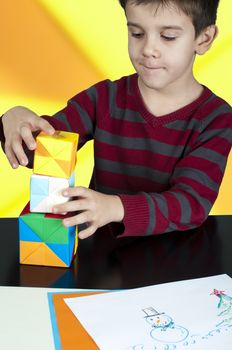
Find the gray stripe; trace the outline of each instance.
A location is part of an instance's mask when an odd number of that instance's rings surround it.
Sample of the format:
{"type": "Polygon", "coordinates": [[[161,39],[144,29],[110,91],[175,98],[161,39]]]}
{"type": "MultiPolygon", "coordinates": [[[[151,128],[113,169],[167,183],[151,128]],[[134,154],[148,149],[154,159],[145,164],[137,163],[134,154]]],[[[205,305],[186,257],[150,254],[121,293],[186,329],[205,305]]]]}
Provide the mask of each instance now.
{"type": "MultiPolygon", "coordinates": [[[[169,227],[165,230],[165,234],[166,233],[174,231],[180,231],[180,228],[176,227],[178,226],[173,223],[171,223],[169,227]]],[[[184,225],[188,227],[188,230],[195,228],[199,226],[198,224],[192,224],[186,223],[188,224],[184,225]]]]}
{"type": "Polygon", "coordinates": [[[168,208],[165,196],[158,193],[151,193],[152,196],[156,202],[159,208],[162,213],[166,218],[168,221],[168,208]]]}
{"type": "MultiPolygon", "coordinates": [[[[167,202],[165,196],[161,194],[156,193],[152,193],[152,195],[158,206],[160,210],[165,217],[166,219],[169,223],[169,225],[165,231],[166,232],[173,231],[178,229],[176,225],[175,225],[173,221],[172,223],[169,219],[169,215],[167,202]]],[[[170,192],[171,194],[171,191],[170,192]]]]}
{"type": "Polygon", "coordinates": [[[175,157],[179,157],[183,154],[184,146],[179,146],[181,145],[175,146],[166,144],[152,139],[146,138],[131,137],[127,137],[116,135],[100,129],[96,127],[95,139],[108,144],[118,146],[120,145],[121,148],[147,151],[162,155],[175,157]]]}
{"type": "Polygon", "coordinates": [[[65,114],[63,112],[59,112],[57,113],[52,117],[59,121],[65,124],[66,127],[68,131],[72,131],[72,129],[65,114]]]}
{"type": "Polygon", "coordinates": [[[176,177],[183,176],[192,179],[205,186],[213,190],[214,191],[218,189],[218,183],[213,181],[206,173],[198,169],[181,167],[182,168],[176,168],[173,175],[173,178],[178,178],[176,177]]]}
{"type": "Polygon", "coordinates": [[[231,128],[227,128],[225,129],[216,129],[204,131],[198,138],[197,141],[201,142],[205,142],[213,138],[218,137],[223,138],[229,142],[231,145],[232,143],[232,132],[231,128]]]}
{"type": "Polygon", "coordinates": [[[139,123],[146,123],[145,119],[143,118],[139,112],[130,110],[130,109],[125,108],[122,109],[118,107],[116,100],[116,93],[117,93],[116,89],[116,85],[114,82],[108,81],[109,100],[110,112],[111,117],[117,119],[131,121],[139,123]]]}
{"type": "Polygon", "coordinates": [[[223,114],[229,113],[230,114],[232,113],[232,109],[231,106],[226,103],[213,110],[207,117],[202,120],[202,131],[205,128],[217,118],[221,118],[223,114]]]}
{"type": "MultiPolygon", "coordinates": [[[[215,118],[219,117],[223,114],[226,113],[230,113],[232,112],[232,108],[227,104],[223,104],[223,105],[214,110],[204,119],[203,120],[195,119],[194,118],[195,111],[193,114],[190,120],[176,120],[169,123],[165,126],[168,128],[180,131],[193,130],[197,131],[195,130],[203,131],[201,130],[207,126],[205,124],[209,125],[215,118]]],[[[213,98],[211,98],[206,101],[207,103],[215,97],[213,94],[213,98]]],[[[200,106],[200,109],[206,104],[206,103],[205,103],[200,106]]],[[[196,111],[199,113],[199,110],[196,111]]]]}
{"type": "Polygon", "coordinates": [[[121,163],[100,158],[96,157],[95,160],[95,167],[97,170],[101,170],[111,172],[118,174],[121,174],[132,177],[136,176],[137,177],[145,178],[160,184],[166,184],[168,181],[170,177],[170,173],[165,173],[148,167],[137,165],[129,165],[125,163],[121,163]]]}
{"type": "Polygon", "coordinates": [[[90,117],[87,113],[76,101],[72,100],[70,100],[69,103],[74,106],[74,107],[78,113],[78,114],[87,133],[87,134],[92,136],[93,134],[93,125],[92,121],[90,117]]]}
{"type": "Polygon", "coordinates": [[[185,192],[189,194],[199,202],[203,208],[205,212],[205,216],[206,218],[212,206],[212,203],[205,198],[199,195],[199,193],[195,191],[192,187],[190,187],[187,185],[183,183],[181,184],[179,184],[175,185],[175,188],[179,188],[182,192],[184,190],[185,192]]]}
{"type": "Polygon", "coordinates": [[[166,127],[172,129],[180,131],[193,130],[198,130],[201,125],[201,120],[197,119],[194,119],[194,116],[197,111],[198,113],[200,109],[204,106],[210,102],[215,98],[215,95],[213,94],[205,101],[201,104],[200,105],[197,109],[193,110],[193,114],[189,120],[178,120],[180,119],[171,122],[166,125],[166,127]]]}
{"type": "Polygon", "coordinates": [[[86,90],[85,91],[88,96],[93,104],[96,105],[97,105],[98,96],[96,86],[94,85],[92,86],[86,90]]]}
{"type": "Polygon", "coordinates": [[[165,233],[175,231],[179,230],[178,229],[177,225],[172,222],[171,221],[169,225],[164,232],[165,233]]]}
{"type": "Polygon", "coordinates": [[[181,120],[179,119],[169,123],[165,125],[166,128],[178,131],[182,131],[184,132],[188,130],[195,131],[200,130],[201,125],[201,121],[198,120],[193,117],[189,120],[181,120]]]}
{"type": "Polygon", "coordinates": [[[122,189],[108,187],[108,186],[99,185],[95,188],[94,189],[96,190],[103,193],[108,194],[123,194],[134,195],[136,194],[134,190],[122,189]]]}
{"type": "Polygon", "coordinates": [[[186,225],[188,225],[190,222],[191,218],[191,214],[192,212],[190,204],[186,197],[186,196],[181,193],[172,191],[169,192],[178,200],[178,201],[180,205],[181,209],[181,221],[180,219],[181,224],[186,225]]]}
{"type": "Polygon", "coordinates": [[[144,196],[145,195],[149,209],[149,221],[148,226],[146,231],[145,236],[149,236],[152,235],[156,225],[156,216],[155,205],[151,197],[148,193],[143,192],[144,196]]]}
{"type": "MultiPolygon", "coordinates": [[[[227,161],[227,157],[224,156],[217,152],[213,151],[213,150],[202,147],[201,147],[191,152],[191,156],[195,156],[214,163],[219,167],[222,172],[224,172],[225,166],[227,161]]],[[[197,163],[197,160],[196,161],[197,163]]]]}

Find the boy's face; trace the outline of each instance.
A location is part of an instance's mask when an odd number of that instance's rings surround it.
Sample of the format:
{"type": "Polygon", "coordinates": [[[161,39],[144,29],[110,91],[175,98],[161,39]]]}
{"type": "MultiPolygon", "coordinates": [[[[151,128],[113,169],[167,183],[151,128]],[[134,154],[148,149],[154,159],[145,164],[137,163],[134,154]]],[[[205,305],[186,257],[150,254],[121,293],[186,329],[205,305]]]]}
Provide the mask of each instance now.
{"type": "Polygon", "coordinates": [[[195,57],[195,53],[197,42],[195,38],[195,30],[190,18],[174,6],[165,7],[148,4],[135,5],[129,0],[126,7],[126,14],[128,25],[128,39],[129,55],[132,63],[139,76],[139,83],[149,88],[161,91],[167,88],[182,89],[188,84],[193,81],[192,68],[195,57]]]}

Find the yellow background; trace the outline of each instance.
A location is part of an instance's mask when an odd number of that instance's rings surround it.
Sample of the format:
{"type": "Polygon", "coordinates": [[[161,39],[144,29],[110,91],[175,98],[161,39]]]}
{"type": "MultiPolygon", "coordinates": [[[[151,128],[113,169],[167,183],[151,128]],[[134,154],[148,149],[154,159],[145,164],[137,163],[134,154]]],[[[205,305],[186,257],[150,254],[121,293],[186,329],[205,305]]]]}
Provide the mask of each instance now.
{"type": "MultiPolygon", "coordinates": [[[[52,114],[65,106],[67,99],[98,81],[106,78],[115,79],[133,72],[127,54],[127,38],[125,16],[117,0],[10,0],[5,1],[1,0],[0,13],[1,30],[0,35],[0,113],[3,114],[8,109],[17,105],[23,105],[32,109],[39,114],[52,114]]],[[[218,16],[219,35],[212,49],[205,56],[198,58],[195,67],[196,76],[200,82],[208,86],[217,94],[232,103],[231,89],[232,73],[231,65],[232,53],[231,0],[221,0],[218,16]]],[[[15,171],[11,169],[2,151],[0,150],[0,217],[13,217],[18,216],[22,208],[29,199],[29,182],[31,171],[21,167],[15,171]]],[[[231,183],[232,157],[231,153],[218,198],[210,214],[232,214],[232,188],[231,183]]],[[[78,154],[78,163],[76,173],[77,184],[88,186],[93,164],[92,151],[92,143],[88,143],[78,154]]]]}

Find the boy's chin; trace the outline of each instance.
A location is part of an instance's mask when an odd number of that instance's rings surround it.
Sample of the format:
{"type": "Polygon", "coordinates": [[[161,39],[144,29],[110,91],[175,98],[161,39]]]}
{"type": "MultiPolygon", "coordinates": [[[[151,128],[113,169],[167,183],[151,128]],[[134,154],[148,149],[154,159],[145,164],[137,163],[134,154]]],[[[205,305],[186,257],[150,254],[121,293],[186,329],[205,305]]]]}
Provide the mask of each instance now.
{"type": "Polygon", "coordinates": [[[157,79],[153,79],[145,77],[142,75],[138,74],[140,83],[139,85],[141,86],[141,85],[145,87],[146,88],[154,90],[160,90],[164,88],[165,88],[166,84],[163,83],[157,79]]]}

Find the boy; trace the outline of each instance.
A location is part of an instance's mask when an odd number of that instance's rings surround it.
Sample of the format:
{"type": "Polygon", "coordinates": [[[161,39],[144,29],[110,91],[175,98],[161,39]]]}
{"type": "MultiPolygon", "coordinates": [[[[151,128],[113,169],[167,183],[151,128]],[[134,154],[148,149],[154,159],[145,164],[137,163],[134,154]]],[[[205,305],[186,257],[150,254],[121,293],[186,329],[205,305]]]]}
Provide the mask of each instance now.
{"type": "Polygon", "coordinates": [[[114,82],[107,80],[99,83],[71,98],[66,107],[52,118],[45,116],[41,118],[24,107],[16,107],[5,113],[2,119],[2,141],[5,145],[5,152],[13,169],[20,165],[27,165],[28,160],[21,141],[32,151],[36,148],[32,133],[42,130],[52,135],[55,129],[76,132],[80,134],[79,148],[90,139],[94,139],[94,157],[95,163],[90,189],[79,187],[66,189],[64,195],[74,198],[65,204],[54,207],[54,213],[74,212],[74,216],[63,220],[64,226],[86,224],[86,228],[78,234],[80,238],[85,238],[93,234],[99,227],[112,223],[115,235],[119,237],[158,234],[175,230],[186,230],[198,226],[204,222],[217,196],[231,146],[232,136],[232,111],[230,106],[206,87],[197,82],[193,75],[192,69],[196,54],[202,55],[210,48],[217,34],[216,19],[218,0],[120,0],[127,18],[128,32],[129,56],[137,73],[114,82]]]}

